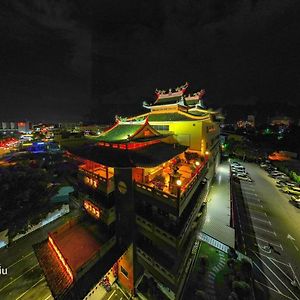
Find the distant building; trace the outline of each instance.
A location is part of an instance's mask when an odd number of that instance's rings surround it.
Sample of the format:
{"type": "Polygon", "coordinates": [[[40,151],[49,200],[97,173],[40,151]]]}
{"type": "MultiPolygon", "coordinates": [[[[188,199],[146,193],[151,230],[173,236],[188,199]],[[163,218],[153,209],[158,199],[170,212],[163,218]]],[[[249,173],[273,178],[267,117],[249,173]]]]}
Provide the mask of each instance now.
{"type": "Polygon", "coordinates": [[[11,133],[17,132],[24,133],[28,133],[32,131],[32,123],[28,121],[13,122],[11,121],[0,121],[0,132],[11,133]]]}
{"type": "Polygon", "coordinates": [[[238,121],[236,125],[237,125],[237,128],[254,128],[255,126],[255,116],[253,115],[248,115],[247,120],[242,120],[238,121]]]}
{"type": "Polygon", "coordinates": [[[271,122],[269,123],[272,125],[281,125],[290,126],[293,122],[292,118],[285,116],[278,116],[271,118],[271,122]]]}
{"type": "Polygon", "coordinates": [[[255,116],[253,115],[248,115],[247,120],[248,124],[253,127],[255,127],[255,116]]]}

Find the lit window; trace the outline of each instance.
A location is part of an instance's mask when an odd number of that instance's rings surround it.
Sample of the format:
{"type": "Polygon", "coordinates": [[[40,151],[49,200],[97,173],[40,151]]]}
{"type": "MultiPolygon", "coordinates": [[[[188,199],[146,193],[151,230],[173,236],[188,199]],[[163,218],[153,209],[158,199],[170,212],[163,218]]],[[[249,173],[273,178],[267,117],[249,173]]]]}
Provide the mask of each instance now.
{"type": "Polygon", "coordinates": [[[124,269],[121,265],[121,272],[127,279],[128,277],[128,271],[127,273],[126,269],[124,269]]]}

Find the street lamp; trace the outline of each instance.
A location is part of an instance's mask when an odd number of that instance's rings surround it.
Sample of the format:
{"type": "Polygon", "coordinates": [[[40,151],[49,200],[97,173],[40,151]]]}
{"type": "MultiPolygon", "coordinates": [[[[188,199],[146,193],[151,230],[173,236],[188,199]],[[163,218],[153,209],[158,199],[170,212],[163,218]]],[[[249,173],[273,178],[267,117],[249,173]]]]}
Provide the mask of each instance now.
{"type": "Polygon", "coordinates": [[[180,197],[180,194],[182,182],[179,178],[177,181],[176,179],[177,191],[177,199],[181,198],[180,197]]]}

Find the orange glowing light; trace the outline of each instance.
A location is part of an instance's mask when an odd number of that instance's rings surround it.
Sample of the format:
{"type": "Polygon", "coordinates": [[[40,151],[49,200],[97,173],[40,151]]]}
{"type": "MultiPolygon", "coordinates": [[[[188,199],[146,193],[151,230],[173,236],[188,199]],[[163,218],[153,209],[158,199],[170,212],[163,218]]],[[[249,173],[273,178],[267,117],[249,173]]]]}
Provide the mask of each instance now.
{"type": "Polygon", "coordinates": [[[100,209],[92,203],[90,201],[86,200],[84,200],[84,207],[87,212],[91,215],[97,219],[100,219],[100,209]]]}
{"type": "Polygon", "coordinates": [[[178,179],[176,182],[177,185],[180,186],[182,185],[182,181],[178,179]]]}
{"type": "Polygon", "coordinates": [[[128,149],[129,150],[137,149],[148,146],[154,144],[158,143],[161,141],[159,140],[151,140],[153,141],[141,142],[132,142],[125,144],[113,144],[101,142],[98,143],[98,146],[103,146],[107,147],[118,148],[124,150],[128,149]]]}
{"type": "Polygon", "coordinates": [[[51,236],[48,237],[50,244],[55,252],[58,257],[58,258],[71,280],[72,283],[74,279],[74,278],[71,270],[69,266],[66,262],[64,258],[59,250],[55,244],[51,236]]]}

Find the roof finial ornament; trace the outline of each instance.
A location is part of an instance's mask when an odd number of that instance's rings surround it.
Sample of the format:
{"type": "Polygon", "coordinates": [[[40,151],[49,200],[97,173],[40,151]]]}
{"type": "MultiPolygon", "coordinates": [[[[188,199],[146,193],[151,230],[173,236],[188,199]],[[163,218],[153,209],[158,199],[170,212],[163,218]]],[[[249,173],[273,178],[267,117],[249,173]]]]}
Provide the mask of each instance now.
{"type": "MultiPolygon", "coordinates": [[[[186,82],[185,84],[177,87],[173,90],[171,89],[173,88],[169,88],[167,93],[165,90],[161,90],[157,89],[155,91],[156,97],[156,101],[153,103],[156,104],[161,101],[164,101],[164,99],[181,97],[185,92],[189,84],[186,82]]],[[[178,99],[175,101],[178,102],[178,99]]]]}

